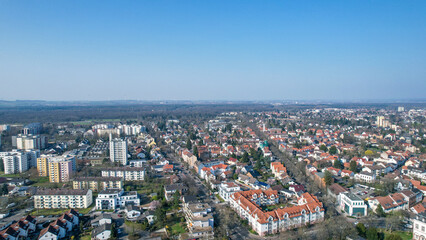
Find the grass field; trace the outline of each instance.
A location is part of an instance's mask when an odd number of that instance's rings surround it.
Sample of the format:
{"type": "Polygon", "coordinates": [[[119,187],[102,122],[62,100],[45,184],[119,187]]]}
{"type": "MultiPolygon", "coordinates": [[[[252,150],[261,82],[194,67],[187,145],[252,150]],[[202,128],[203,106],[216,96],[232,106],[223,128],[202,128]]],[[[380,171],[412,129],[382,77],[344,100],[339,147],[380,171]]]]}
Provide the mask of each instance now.
{"type": "Polygon", "coordinates": [[[225,202],[223,198],[219,196],[221,195],[217,194],[215,196],[220,200],[218,201],[225,202]]]}
{"type": "MultiPolygon", "coordinates": [[[[91,125],[95,123],[110,122],[118,122],[122,120],[119,119],[92,119],[94,120],[89,120],[77,121],[71,122],[72,124],[77,125],[91,125]]],[[[132,119],[127,119],[130,120],[132,119]]]]}
{"type": "Polygon", "coordinates": [[[177,223],[175,224],[170,227],[172,235],[176,235],[181,234],[186,232],[185,228],[183,227],[181,223],[177,223]]]}
{"type": "MultiPolygon", "coordinates": [[[[29,214],[36,216],[48,216],[52,215],[56,216],[60,215],[69,210],[70,209],[35,209],[29,214]]],[[[88,208],[80,209],[75,209],[81,214],[87,214],[94,206],[94,204],[93,204],[88,208]]]]}
{"type": "Polygon", "coordinates": [[[91,236],[89,233],[88,235],[80,236],[80,238],[78,239],[83,240],[91,240],[91,236]]]}
{"type": "MultiPolygon", "coordinates": [[[[412,232],[395,231],[394,231],[393,233],[397,233],[403,240],[410,240],[414,237],[413,236],[412,232]]],[[[385,240],[387,236],[391,234],[391,233],[386,231],[384,232],[385,234],[385,240]]]]}

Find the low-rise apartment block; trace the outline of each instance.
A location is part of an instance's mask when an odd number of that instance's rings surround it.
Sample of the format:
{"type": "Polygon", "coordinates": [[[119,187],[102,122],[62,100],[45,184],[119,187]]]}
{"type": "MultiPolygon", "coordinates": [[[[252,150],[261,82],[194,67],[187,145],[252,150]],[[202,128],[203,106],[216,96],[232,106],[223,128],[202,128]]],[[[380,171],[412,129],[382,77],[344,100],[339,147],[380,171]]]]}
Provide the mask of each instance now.
{"type": "Polygon", "coordinates": [[[129,192],[124,192],[123,190],[119,189],[107,189],[109,190],[104,190],[99,193],[97,198],[96,199],[96,209],[101,210],[115,210],[113,209],[124,207],[128,205],[140,205],[140,199],[138,196],[137,192],[133,191],[129,192]]]}
{"type": "Polygon", "coordinates": [[[112,189],[122,189],[123,187],[123,179],[120,177],[78,177],[73,179],[73,189],[89,189],[93,191],[94,192],[98,192],[103,190],[112,189]]]}
{"type": "Polygon", "coordinates": [[[82,190],[66,189],[38,189],[34,197],[34,207],[37,208],[87,208],[91,205],[93,201],[92,196],[92,191],[89,189],[82,190]]]}
{"type": "Polygon", "coordinates": [[[133,167],[117,167],[115,168],[110,168],[102,170],[101,173],[102,177],[119,177],[126,181],[140,181],[144,180],[145,176],[145,172],[144,168],[133,167]]]}
{"type": "Polygon", "coordinates": [[[234,193],[241,191],[241,188],[234,182],[227,182],[225,183],[221,183],[219,187],[219,194],[222,199],[226,202],[229,202],[230,198],[230,196],[234,193]]]}
{"type": "Polygon", "coordinates": [[[198,238],[208,239],[213,237],[213,233],[214,219],[212,213],[212,208],[208,204],[202,203],[190,203],[188,204],[184,204],[183,210],[187,223],[188,229],[191,234],[191,237],[198,238]]]}

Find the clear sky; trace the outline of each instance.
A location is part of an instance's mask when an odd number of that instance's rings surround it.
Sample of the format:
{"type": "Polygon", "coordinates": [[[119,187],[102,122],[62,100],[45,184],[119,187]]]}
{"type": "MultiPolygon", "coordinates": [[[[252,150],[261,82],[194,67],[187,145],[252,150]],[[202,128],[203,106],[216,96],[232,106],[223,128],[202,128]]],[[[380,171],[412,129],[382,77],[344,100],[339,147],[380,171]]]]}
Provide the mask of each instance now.
{"type": "Polygon", "coordinates": [[[379,99],[426,99],[426,0],[377,1],[346,0],[327,1],[302,1],[200,0],[100,1],[90,0],[76,1],[50,0],[30,1],[0,0],[0,100],[26,99],[49,100],[249,100],[315,99],[334,100],[379,99]]]}

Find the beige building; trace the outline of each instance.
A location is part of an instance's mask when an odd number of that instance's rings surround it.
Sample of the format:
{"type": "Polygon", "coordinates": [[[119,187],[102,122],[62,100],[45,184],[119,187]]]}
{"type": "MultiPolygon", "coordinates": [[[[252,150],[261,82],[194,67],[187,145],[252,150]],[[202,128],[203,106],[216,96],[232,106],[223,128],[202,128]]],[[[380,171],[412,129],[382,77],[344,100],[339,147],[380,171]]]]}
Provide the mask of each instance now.
{"type": "Polygon", "coordinates": [[[89,189],[93,191],[93,192],[97,192],[108,189],[122,189],[123,187],[123,181],[121,177],[78,177],[73,179],[73,189],[89,189]]]}
{"type": "Polygon", "coordinates": [[[46,137],[44,136],[35,135],[27,134],[29,135],[22,134],[18,134],[18,136],[16,136],[12,137],[12,142],[14,146],[18,149],[26,150],[33,149],[44,149],[46,146],[46,137]]]}
{"type": "Polygon", "coordinates": [[[84,190],[64,189],[38,189],[34,197],[34,207],[39,209],[46,208],[60,209],[75,208],[88,208],[92,204],[93,200],[92,195],[92,191],[89,189],[84,190]]]}

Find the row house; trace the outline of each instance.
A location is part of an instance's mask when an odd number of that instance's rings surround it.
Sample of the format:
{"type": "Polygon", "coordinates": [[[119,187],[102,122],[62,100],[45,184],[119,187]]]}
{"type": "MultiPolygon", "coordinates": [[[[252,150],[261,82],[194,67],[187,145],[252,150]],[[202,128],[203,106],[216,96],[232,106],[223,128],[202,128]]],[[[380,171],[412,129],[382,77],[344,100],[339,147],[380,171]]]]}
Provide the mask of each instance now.
{"type": "Polygon", "coordinates": [[[423,181],[426,181],[426,170],[425,170],[418,168],[410,166],[403,166],[401,172],[402,174],[417,178],[423,181]]]}
{"type": "Polygon", "coordinates": [[[399,193],[395,193],[390,195],[382,197],[378,197],[367,200],[370,207],[375,212],[377,208],[380,204],[386,214],[392,211],[399,210],[408,210],[409,206],[409,198],[403,194],[399,193]]]}
{"type": "Polygon", "coordinates": [[[328,170],[332,175],[336,176],[340,176],[341,174],[341,172],[342,170],[332,167],[328,167],[330,168],[327,168],[327,172],[328,170]]]}
{"type": "Polygon", "coordinates": [[[340,177],[348,177],[352,179],[352,177],[353,179],[355,175],[354,172],[353,172],[349,170],[344,170],[346,169],[342,170],[340,175],[342,176],[340,177]]]}
{"type": "Polygon", "coordinates": [[[16,222],[12,224],[5,229],[1,231],[0,232],[0,239],[23,239],[28,238],[29,234],[33,233],[36,229],[36,222],[35,218],[29,215],[27,215],[27,216],[20,219],[16,222]]]}
{"type": "Polygon", "coordinates": [[[72,234],[74,229],[78,226],[79,226],[79,216],[78,212],[72,209],[71,209],[62,214],[58,219],[51,223],[50,223],[48,227],[44,228],[40,233],[39,237],[37,238],[40,240],[52,240],[70,238],[72,234]]]}

